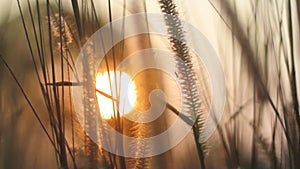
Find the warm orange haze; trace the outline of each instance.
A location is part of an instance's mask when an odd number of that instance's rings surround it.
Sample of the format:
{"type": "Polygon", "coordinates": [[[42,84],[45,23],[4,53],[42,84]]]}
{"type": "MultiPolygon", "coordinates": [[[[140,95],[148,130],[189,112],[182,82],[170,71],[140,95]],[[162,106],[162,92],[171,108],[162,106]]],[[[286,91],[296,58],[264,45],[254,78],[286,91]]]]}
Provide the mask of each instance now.
{"type": "Polygon", "coordinates": [[[0,0],[0,169],[253,169],[300,169],[300,113],[299,108],[300,80],[300,0],[274,0],[270,1],[256,0],[91,0],[0,0]]]}

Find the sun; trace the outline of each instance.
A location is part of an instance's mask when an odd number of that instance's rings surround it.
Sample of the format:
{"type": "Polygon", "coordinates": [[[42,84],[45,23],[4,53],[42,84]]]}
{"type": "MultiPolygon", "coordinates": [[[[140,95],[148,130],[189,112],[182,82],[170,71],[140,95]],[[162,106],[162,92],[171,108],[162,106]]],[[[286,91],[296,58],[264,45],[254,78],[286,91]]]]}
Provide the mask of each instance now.
{"type": "Polygon", "coordinates": [[[102,117],[106,119],[109,119],[113,117],[117,114],[117,109],[121,116],[122,115],[123,115],[130,112],[133,108],[135,104],[136,100],[136,92],[135,88],[136,88],[134,83],[129,76],[129,75],[123,72],[122,73],[118,71],[114,72],[115,71],[107,71],[102,73],[98,73],[96,77],[96,94],[100,111],[102,117]]]}

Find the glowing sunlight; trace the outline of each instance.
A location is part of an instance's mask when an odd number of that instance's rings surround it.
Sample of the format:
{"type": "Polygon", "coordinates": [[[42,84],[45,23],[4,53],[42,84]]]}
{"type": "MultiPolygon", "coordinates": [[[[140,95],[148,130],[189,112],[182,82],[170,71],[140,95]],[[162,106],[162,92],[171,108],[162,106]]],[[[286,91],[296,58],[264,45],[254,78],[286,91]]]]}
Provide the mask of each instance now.
{"type": "Polygon", "coordinates": [[[114,73],[113,71],[107,72],[107,71],[103,73],[98,73],[96,79],[96,94],[100,111],[103,118],[108,119],[117,115],[117,110],[118,110],[121,116],[125,114],[130,112],[135,104],[136,99],[135,86],[134,82],[130,80],[132,79],[125,73],[117,71],[114,73]],[[116,78],[113,77],[116,75],[116,78]],[[116,81],[117,83],[114,82],[116,81]],[[114,102],[114,107],[113,105],[114,102]]]}

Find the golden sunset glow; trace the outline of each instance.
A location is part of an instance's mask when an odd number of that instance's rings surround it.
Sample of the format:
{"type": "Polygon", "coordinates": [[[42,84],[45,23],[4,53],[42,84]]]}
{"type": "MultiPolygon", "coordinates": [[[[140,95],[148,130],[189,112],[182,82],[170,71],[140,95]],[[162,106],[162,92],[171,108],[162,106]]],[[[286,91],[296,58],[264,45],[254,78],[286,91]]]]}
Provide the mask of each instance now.
{"type": "Polygon", "coordinates": [[[96,94],[100,111],[101,114],[103,118],[108,119],[109,119],[114,116],[115,112],[119,111],[120,115],[123,115],[130,112],[135,104],[136,99],[135,86],[134,82],[130,80],[132,79],[125,73],[117,71],[114,73],[115,72],[111,71],[110,72],[98,73],[96,79],[96,88],[97,90],[96,94]],[[114,77],[116,74],[116,78],[114,77]]]}

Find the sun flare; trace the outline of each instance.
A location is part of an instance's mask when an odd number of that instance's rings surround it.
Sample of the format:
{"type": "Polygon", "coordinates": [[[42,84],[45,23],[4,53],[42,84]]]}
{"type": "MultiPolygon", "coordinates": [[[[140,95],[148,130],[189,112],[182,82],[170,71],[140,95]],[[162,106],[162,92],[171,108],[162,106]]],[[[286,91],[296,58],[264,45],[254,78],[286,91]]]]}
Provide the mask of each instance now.
{"type": "Polygon", "coordinates": [[[97,91],[96,94],[100,111],[102,117],[106,119],[109,119],[115,116],[118,109],[119,115],[123,115],[130,112],[135,104],[136,98],[135,88],[136,88],[134,83],[131,79],[126,73],[117,71],[116,72],[112,71],[107,71],[103,73],[98,73],[96,77],[96,87],[97,91]]]}

